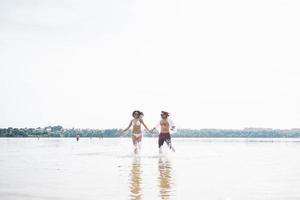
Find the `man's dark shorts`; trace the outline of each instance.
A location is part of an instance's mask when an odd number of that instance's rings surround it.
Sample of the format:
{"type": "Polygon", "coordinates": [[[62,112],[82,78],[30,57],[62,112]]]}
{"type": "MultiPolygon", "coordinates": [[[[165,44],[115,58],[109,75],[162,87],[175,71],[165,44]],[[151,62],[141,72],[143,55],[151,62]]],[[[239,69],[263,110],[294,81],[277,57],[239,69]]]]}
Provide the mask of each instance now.
{"type": "Polygon", "coordinates": [[[160,133],[159,136],[158,144],[160,148],[163,144],[165,141],[169,146],[171,142],[171,138],[170,133],[160,133]]]}

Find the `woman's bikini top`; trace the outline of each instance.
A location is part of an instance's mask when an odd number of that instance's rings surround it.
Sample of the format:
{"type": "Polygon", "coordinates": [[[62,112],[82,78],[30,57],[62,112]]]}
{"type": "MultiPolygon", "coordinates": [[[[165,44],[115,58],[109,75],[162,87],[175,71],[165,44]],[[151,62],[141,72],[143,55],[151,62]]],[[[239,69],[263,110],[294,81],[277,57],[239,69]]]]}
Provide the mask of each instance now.
{"type": "Polygon", "coordinates": [[[141,124],[140,120],[134,120],[136,119],[132,120],[133,126],[141,126],[141,124]]]}

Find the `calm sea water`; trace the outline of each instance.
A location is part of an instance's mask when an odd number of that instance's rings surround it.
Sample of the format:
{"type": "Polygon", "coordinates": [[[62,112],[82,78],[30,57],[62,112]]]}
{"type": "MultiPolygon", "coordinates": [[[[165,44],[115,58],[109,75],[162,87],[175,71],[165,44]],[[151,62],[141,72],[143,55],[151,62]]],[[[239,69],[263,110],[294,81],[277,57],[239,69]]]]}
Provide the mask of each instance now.
{"type": "Polygon", "coordinates": [[[165,154],[158,155],[157,138],[143,138],[142,151],[137,155],[133,154],[132,144],[129,138],[115,139],[80,138],[79,143],[73,138],[43,138],[39,139],[33,138],[0,138],[0,200],[50,199],[57,200],[64,199],[73,200],[106,200],[133,199],[137,200],[146,199],[152,200],[159,199],[169,199],[242,200],[268,199],[293,200],[300,199],[300,139],[178,139],[173,139],[173,143],[176,150],[176,154],[164,148],[165,154]]]}

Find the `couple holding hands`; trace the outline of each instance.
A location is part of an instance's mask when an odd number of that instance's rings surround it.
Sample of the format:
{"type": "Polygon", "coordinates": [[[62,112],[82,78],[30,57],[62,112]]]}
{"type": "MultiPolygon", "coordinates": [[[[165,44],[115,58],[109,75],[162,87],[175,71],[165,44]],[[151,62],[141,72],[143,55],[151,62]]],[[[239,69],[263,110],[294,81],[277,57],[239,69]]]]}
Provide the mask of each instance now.
{"type": "Polygon", "coordinates": [[[154,128],[150,130],[146,125],[143,120],[143,116],[144,116],[143,112],[139,111],[134,111],[132,114],[133,118],[130,122],[127,128],[121,131],[120,134],[122,134],[126,131],[132,127],[132,140],[134,147],[134,152],[137,153],[141,148],[142,131],[141,126],[142,124],[151,135],[155,129],[160,132],[158,140],[159,152],[162,153],[162,145],[163,145],[165,141],[166,143],[170,149],[172,149],[175,153],[175,149],[172,146],[171,142],[171,138],[170,131],[174,131],[175,127],[173,123],[169,118],[168,120],[169,114],[169,113],[165,111],[161,111],[161,119],[158,124],[154,128]]]}

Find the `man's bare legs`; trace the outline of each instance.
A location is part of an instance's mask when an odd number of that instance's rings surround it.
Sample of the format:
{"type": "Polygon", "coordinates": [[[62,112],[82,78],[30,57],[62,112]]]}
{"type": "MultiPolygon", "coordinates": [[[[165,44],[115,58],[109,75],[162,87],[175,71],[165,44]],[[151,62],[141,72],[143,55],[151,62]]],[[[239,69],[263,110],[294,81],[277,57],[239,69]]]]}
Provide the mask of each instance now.
{"type": "Polygon", "coordinates": [[[162,147],[164,143],[165,142],[172,151],[175,152],[175,150],[172,145],[171,142],[171,138],[170,133],[160,133],[158,142],[159,148],[159,153],[162,153],[162,147]]]}
{"type": "Polygon", "coordinates": [[[175,152],[175,150],[171,143],[171,140],[167,139],[166,142],[169,148],[174,152],[175,152]]]}

